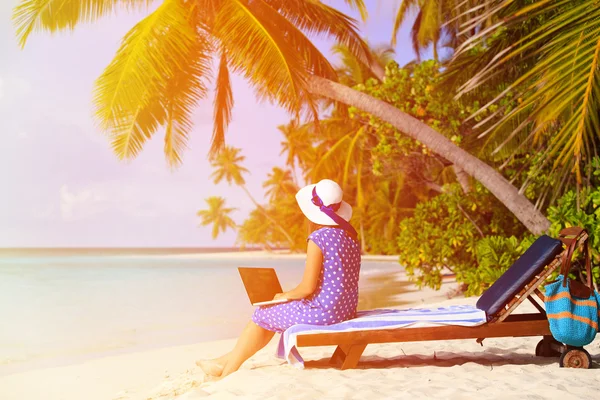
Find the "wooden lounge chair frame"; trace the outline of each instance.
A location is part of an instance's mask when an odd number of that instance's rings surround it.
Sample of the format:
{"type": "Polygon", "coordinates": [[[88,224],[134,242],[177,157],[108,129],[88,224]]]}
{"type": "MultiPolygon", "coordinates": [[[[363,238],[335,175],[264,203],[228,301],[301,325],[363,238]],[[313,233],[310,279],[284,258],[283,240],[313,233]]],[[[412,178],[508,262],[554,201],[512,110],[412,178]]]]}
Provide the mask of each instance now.
{"type": "MultiPolygon", "coordinates": [[[[533,296],[544,302],[544,295],[539,289],[547,280],[552,273],[561,265],[567,250],[563,250],[539,273],[498,312],[486,323],[477,327],[447,326],[414,328],[370,330],[347,332],[339,332],[297,335],[297,347],[330,346],[336,345],[337,347],[329,363],[340,366],[342,370],[355,368],[368,344],[441,340],[476,339],[483,347],[484,338],[505,337],[526,337],[539,336],[543,337],[536,349],[536,356],[559,356],[562,351],[561,364],[566,352],[571,352],[571,359],[574,364],[565,366],[588,368],[582,360],[585,356],[574,352],[585,352],[589,361],[589,354],[580,348],[569,348],[554,340],[550,331],[548,320],[544,309],[533,296]],[[538,311],[537,313],[519,314],[512,314],[525,300],[529,300],[538,311]]],[[[582,246],[588,238],[585,233],[578,237],[578,246],[582,246]]]]}

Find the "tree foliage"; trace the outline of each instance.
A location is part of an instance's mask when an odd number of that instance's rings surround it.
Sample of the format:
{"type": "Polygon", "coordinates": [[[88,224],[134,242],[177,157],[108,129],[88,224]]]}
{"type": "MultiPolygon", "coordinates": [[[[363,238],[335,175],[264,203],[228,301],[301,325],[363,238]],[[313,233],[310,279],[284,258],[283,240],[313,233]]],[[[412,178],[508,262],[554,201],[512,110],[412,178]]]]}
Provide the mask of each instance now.
{"type": "MultiPolygon", "coordinates": [[[[330,63],[307,37],[316,35],[329,37],[344,45],[359,59],[370,60],[369,48],[357,32],[356,21],[320,1],[246,0],[163,0],[158,7],[134,26],[125,36],[114,58],[96,82],[94,100],[95,114],[101,128],[109,135],[114,152],[121,158],[134,159],[146,143],[162,126],[165,130],[165,156],[171,166],[179,165],[193,127],[192,114],[201,99],[207,99],[213,74],[212,60],[218,60],[214,107],[214,124],[210,154],[214,155],[224,147],[225,133],[232,116],[233,101],[229,73],[234,72],[243,76],[253,88],[257,97],[278,104],[295,116],[307,113],[316,118],[315,100],[308,90],[307,79],[312,74],[335,80],[337,75],[330,63]]],[[[74,29],[77,25],[114,14],[121,8],[147,9],[149,0],[21,0],[14,10],[13,17],[20,45],[24,46],[34,31],[54,32],[74,29]]],[[[347,0],[346,3],[366,17],[366,7],[363,0],[347,0]]]]}

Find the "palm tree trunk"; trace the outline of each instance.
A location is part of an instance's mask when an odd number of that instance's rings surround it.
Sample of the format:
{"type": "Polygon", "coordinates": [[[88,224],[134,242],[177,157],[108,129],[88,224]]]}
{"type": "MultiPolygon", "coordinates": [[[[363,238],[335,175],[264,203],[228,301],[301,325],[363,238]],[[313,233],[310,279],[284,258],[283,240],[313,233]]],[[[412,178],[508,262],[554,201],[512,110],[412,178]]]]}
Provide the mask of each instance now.
{"type": "Polygon", "coordinates": [[[293,246],[294,242],[288,232],[276,221],[269,215],[266,211],[253,197],[248,190],[245,185],[240,185],[241,187],[253,203],[269,221],[275,225],[286,238],[288,240],[290,248],[293,246]]]}
{"type": "Polygon", "coordinates": [[[506,206],[524,225],[528,230],[537,235],[541,234],[549,229],[550,223],[546,217],[522,194],[499,173],[488,165],[456,145],[448,139],[424,123],[383,101],[335,82],[312,75],[309,79],[309,90],[314,94],[332,99],[358,108],[389,123],[408,136],[422,143],[431,150],[447,159],[480,182],[506,206]]]}

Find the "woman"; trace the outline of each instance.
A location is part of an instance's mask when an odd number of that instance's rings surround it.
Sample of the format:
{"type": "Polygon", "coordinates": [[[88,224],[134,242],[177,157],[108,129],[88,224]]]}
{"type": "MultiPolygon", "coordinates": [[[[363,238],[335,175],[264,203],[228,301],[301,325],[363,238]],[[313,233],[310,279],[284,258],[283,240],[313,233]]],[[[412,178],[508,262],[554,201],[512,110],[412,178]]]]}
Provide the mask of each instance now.
{"type": "Polygon", "coordinates": [[[293,290],[275,295],[274,299],[283,298],[290,300],[285,303],[260,307],[256,309],[249,324],[245,328],[232,351],[214,360],[201,360],[196,363],[205,373],[218,379],[237,371],[244,362],[258,351],[268,344],[276,332],[281,333],[295,324],[328,325],[338,323],[355,317],[358,300],[358,286],[361,258],[360,249],[356,232],[349,222],[352,215],[352,207],[342,200],[343,194],[339,185],[331,180],[322,180],[316,184],[305,186],[296,195],[296,199],[302,211],[313,227],[313,232],[308,236],[307,257],[305,269],[301,283],[293,290]]]}

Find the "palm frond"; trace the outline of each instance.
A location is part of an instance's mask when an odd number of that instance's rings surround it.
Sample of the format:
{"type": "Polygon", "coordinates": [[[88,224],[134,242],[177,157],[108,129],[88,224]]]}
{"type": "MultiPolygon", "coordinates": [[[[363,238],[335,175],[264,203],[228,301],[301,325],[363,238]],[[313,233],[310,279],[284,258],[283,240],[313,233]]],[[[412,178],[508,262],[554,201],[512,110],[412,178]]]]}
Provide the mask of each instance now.
{"type": "MultiPolygon", "coordinates": [[[[344,167],[344,172],[342,180],[342,188],[345,188],[350,174],[350,168],[351,162],[355,155],[355,149],[357,146],[358,139],[362,137],[366,129],[366,126],[361,126],[357,131],[352,140],[349,146],[346,156],[344,167]]],[[[362,150],[359,147],[358,151],[362,150]]]]}
{"type": "Polygon", "coordinates": [[[441,0],[429,0],[424,2],[420,11],[422,14],[420,25],[417,36],[420,47],[426,47],[432,43],[436,43],[440,36],[440,32],[442,25],[442,16],[440,15],[441,7],[441,0]]]}
{"type": "MultiPolygon", "coordinates": [[[[268,19],[269,7],[262,7],[260,13],[251,11],[246,3],[240,0],[230,0],[225,3],[217,16],[215,24],[215,32],[221,44],[227,51],[230,63],[236,71],[241,72],[248,80],[254,88],[259,98],[274,100],[291,113],[298,113],[300,109],[299,98],[301,88],[306,84],[306,71],[303,61],[293,47],[289,45],[281,31],[275,29],[268,19]]],[[[258,8],[261,2],[256,2],[258,8]]]]}
{"type": "MultiPolygon", "coordinates": [[[[578,182],[582,183],[582,161],[592,158],[591,152],[600,134],[598,128],[598,113],[600,109],[600,72],[598,66],[600,46],[600,11],[593,0],[583,0],[574,4],[563,1],[553,2],[552,7],[558,12],[546,16],[546,22],[499,55],[483,70],[464,86],[464,90],[470,90],[484,83],[494,74],[502,71],[525,56],[533,54],[538,58],[532,67],[510,85],[501,94],[486,105],[484,109],[499,102],[509,94],[523,97],[524,101],[489,128],[489,132],[498,132],[499,127],[526,114],[539,140],[540,135],[550,135],[546,155],[553,160],[554,171],[561,166],[570,165],[568,169],[559,168],[567,173],[574,173],[578,182]],[[560,122],[560,129],[550,131],[545,127],[552,121],[560,122]]],[[[531,5],[512,14],[514,19],[533,10],[542,14],[545,9],[531,5]]],[[[523,124],[518,128],[523,129],[523,124]]]]}
{"type": "Polygon", "coordinates": [[[269,4],[296,27],[305,32],[310,36],[315,35],[323,35],[327,37],[335,38],[337,42],[346,45],[352,53],[366,64],[370,63],[371,59],[370,51],[368,46],[358,33],[357,21],[349,17],[337,10],[319,1],[264,0],[269,4]]]}
{"type": "Polygon", "coordinates": [[[350,6],[351,8],[356,10],[360,13],[362,21],[365,23],[368,17],[368,11],[366,6],[364,0],[344,0],[346,4],[350,6]]]}
{"type": "Polygon", "coordinates": [[[395,47],[397,43],[397,35],[400,28],[402,24],[405,20],[407,16],[409,11],[413,8],[418,5],[417,0],[402,0],[402,1],[398,10],[395,17],[392,33],[392,37],[391,44],[395,47]]]}
{"type": "MultiPolygon", "coordinates": [[[[164,151],[168,164],[173,167],[181,165],[182,160],[182,153],[187,147],[188,138],[193,126],[191,118],[195,107],[201,99],[206,97],[208,90],[205,84],[211,68],[211,45],[207,39],[196,30],[196,36],[185,58],[186,62],[178,68],[169,80],[163,93],[166,112],[166,119],[165,142],[164,151]]],[[[192,19],[190,23],[195,23],[192,19]]]]}
{"type": "Polygon", "coordinates": [[[111,13],[119,6],[125,6],[131,8],[145,8],[152,0],[22,0],[13,10],[13,20],[15,25],[19,46],[24,47],[32,31],[45,31],[54,32],[67,29],[73,30],[77,24],[83,22],[93,22],[102,17],[111,13]]]}
{"type": "Polygon", "coordinates": [[[257,0],[249,4],[249,8],[257,15],[261,16],[272,25],[272,29],[276,29],[280,31],[286,39],[289,44],[300,54],[306,65],[308,72],[331,80],[336,80],[337,76],[334,69],[327,59],[305,35],[295,26],[288,20],[280,14],[265,1],[261,0],[257,0]]]}
{"type": "Polygon", "coordinates": [[[420,10],[416,17],[415,21],[411,29],[410,36],[413,49],[417,57],[417,60],[420,61],[420,57],[422,48],[419,38],[419,33],[423,17],[422,11],[420,10]]]}
{"type": "Polygon", "coordinates": [[[122,111],[120,114],[120,120],[112,126],[110,131],[111,147],[113,151],[120,160],[134,158],[142,149],[146,141],[151,137],[151,133],[155,132],[166,120],[166,113],[162,103],[158,97],[150,98],[143,98],[140,105],[134,110],[122,111]]]}
{"type": "MultiPolygon", "coordinates": [[[[96,115],[102,128],[115,138],[114,148],[120,158],[131,158],[136,156],[145,141],[156,131],[157,125],[161,121],[153,103],[162,98],[165,90],[171,84],[179,71],[185,70],[192,50],[197,45],[195,29],[190,23],[189,12],[182,0],[166,0],[157,10],[140,22],[126,35],[121,46],[113,60],[96,82],[94,101],[96,108],[96,115]],[[148,113],[153,117],[147,120],[140,117],[148,113]]],[[[202,92],[202,88],[189,88],[196,95],[202,92]]]]}
{"type": "Polygon", "coordinates": [[[312,176],[315,181],[321,171],[322,165],[328,161],[330,157],[335,156],[339,150],[339,148],[345,144],[350,139],[352,132],[345,135],[338,140],[320,157],[318,162],[313,166],[311,173],[312,176]]]}
{"type": "Polygon", "coordinates": [[[333,54],[339,56],[341,60],[341,67],[337,69],[338,73],[342,77],[348,77],[348,82],[341,82],[352,86],[358,83],[364,83],[366,79],[364,74],[366,69],[364,64],[356,57],[350,51],[347,46],[338,43],[333,46],[332,49],[333,54]]]}
{"type": "Polygon", "coordinates": [[[214,123],[210,154],[213,155],[219,152],[225,144],[225,132],[231,120],[231,112],[234,102],[230,79],[229,70],[227,66],[227,57],[224,50],[222,51],[218,69],[218,73],[216,83],[216,92],[214,102],[214,123]]]}

